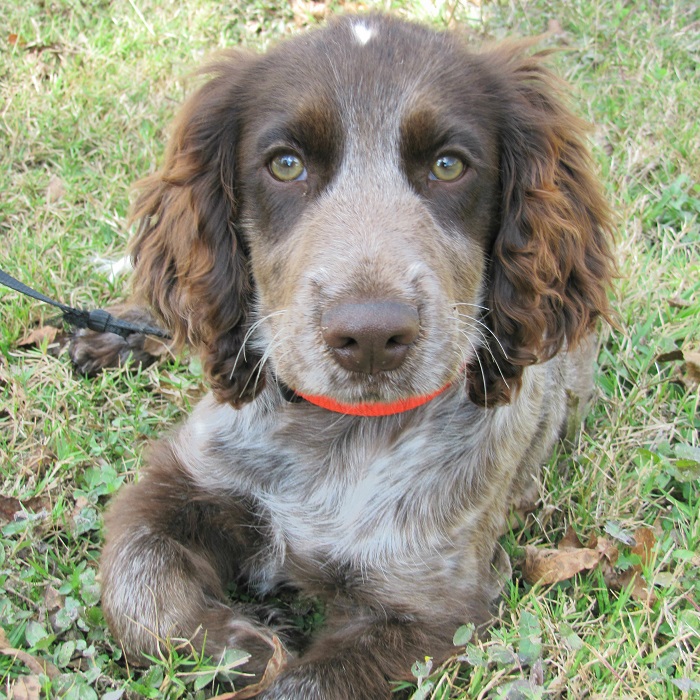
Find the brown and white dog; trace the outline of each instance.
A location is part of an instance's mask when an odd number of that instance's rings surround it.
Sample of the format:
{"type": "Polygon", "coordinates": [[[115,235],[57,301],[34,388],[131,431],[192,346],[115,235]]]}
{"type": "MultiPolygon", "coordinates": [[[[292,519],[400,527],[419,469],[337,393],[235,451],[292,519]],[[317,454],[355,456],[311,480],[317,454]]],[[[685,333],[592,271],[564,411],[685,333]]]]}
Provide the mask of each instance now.
{"type": "MultiPolygon", "coordinates": [[[[153,446],[139,482],[122,490],[108,511],[102,564],[103,608],[113,632],[130,655],[155,654],[168,639],[187,637],[213,655],[235,646],[253,654],[244,668],[258,682],[272,653],[274,630],[247,607],[226,599],[226,584],[233,581],[262,596],[288,586],[326,601],[326,625],[301,651],[288,646],[286,667],[262,696],[276,699],[373,700],[390,696],[390,680],[405,677],[416,658],[449,656],[454,629],[465,622],[484,623],[501,584],[502,551],[497,543],[512,503],[533,490],[538,469],[566,425],[570,404],[584,404],[591,392],[593,332],[596,318],[607,315],[611,266],[609,212],[591,169],[583,124],[564,106],[557,82],[526,45],[514,43],[473,53],[459,36],[380,16],[346,17],[282,43],[264,55],[232,51],[209,69],[210,78],[181,110],[161,171],[144,181],[134,214],[140,223],[133,246],[136,287],[177,339],[201,351],[213,391],[175,433],[153,446]]],[[[86,367],[95,336],[79,337],[73,356],[86,367]]],[[[95,350],[99,364],[109,363],[109,340],[95,350]]]]}

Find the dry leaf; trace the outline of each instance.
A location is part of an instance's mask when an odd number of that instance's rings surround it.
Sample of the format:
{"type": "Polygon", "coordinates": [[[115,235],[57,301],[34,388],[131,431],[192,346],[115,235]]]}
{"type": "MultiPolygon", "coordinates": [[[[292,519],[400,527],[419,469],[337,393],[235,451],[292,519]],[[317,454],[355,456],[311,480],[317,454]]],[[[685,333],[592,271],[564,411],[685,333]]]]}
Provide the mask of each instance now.
{"type": "Polygon", "coordinates": [[[10,687],[9,692],[9,697],[13,700],[39,700],[41,696],[41,684],[37,675],[20,676],[10,687]]]}
{"type": "MultiPolygon", "coordinates": [[[[647,565],[651,560],[653,547],[656,543],[656,538],[652,528],[640,527],[633,534],[636,543],[630,551],[640,557],[642,563],[631,567],[622,572],[613,568],[619,553],[615,548],[614,559],[606,557],[607,561],[602,563],[601,567],[606,585],[612,590],[620,591],[631,586],[630,594],[633,599],[651,606],[656,600],[656,596],[646,583],[642,575],[642,565],[647,565]]],[[[608,556],[612,556],[611,550],[608,556]]]]}
{"type": "Polygon", "coordinates": [[[278,637],[275,635],[272,639],[271,644],[274,650],[272,656],[268,662],[263,676],[259,682],[244,687],[236,691],[215,696],[212,700],[244,700],[255,697],[270,687],[286,666],[286,662],[287,656],[278,637]]]}
{"type": "Polygon", "coordinates": [[[0,640],[0,654],[14,658],[29,668],[33,674],[42,674],[52,678],[57,677],[60,673],[57,667],[45,659],[39,659],[25,651],[6,646],[7,640],[4,636],[0,640]]]}
{"type": "Polygon", "coordinates": [[[568,527],[562,539],[557,546],[558,549],[569,548],[577,548],[575,549],[583,548],[583,545],[577,535],[575,531],[572,527],[568,527]]]}
{"type": "Polygon", "coordinates": [[[675,380],[679,382],[685,387],[694,390],[700,387],[700,352],[694,349],[678,349],[657,355],[654,361],[662,363],[681,361],[684,363],[676,375],[675,380]]]}
{"type": "Polygon", "coordinates": [[[684,356],[682,349],[676,349],[671,351],[658,354],[655,359],[655,362],[664,363],[683,360],[684,356]]]}
{"type": "Polygon", "coordinates": [[[587,548],[578,548],[566,547],[558,549],[539,549],[528,544],[525,549],[526,558],[523,570],[523,575],[526,581],[531,584],[539,582],[546,585],[566,580],[583,571],[591,569],[598,565],[602,555],[599,551],[587,548]]]}
{"type": "Polygon", "coordinates": [[[64,607],[64,596],[59,593],[54,587],[48,586],[44,595],[44,606],[47,613],[52,613],[64,607]]]}
{"type": "Polygon", "coordinates": [[[641,527],[636,530],[633,534],[636,544],[632,547],[631,552],[639,556],[641,560],[641,565],[645,566],[650,563],[652,550],[656,542],[656,538],[653,528],[641,527]]]}
{"type": "Polygon", "coordinates": [[[684,352],[685,366],[685,376],[689,383],[693,388],[697,388],[700,384],[700,352],[688,351],[684,352]]]}
{"type": "Polygon", "coordinates": [[[43,326],[33,330],[16,344],[20,347],[34,346],[39,347],[45,341],[49,344],[54,341],[58,332],[57,328],[50,326],[43,326]]]}
{"type": "Polygon", "coordinates": [[[57,175],[52,175],[49,181],[46,192],[46,199],[48,203],[53,203],[58,201],[65,195],[66,189],[61,179],[57,175]]]}
{"type": "Polygon", "coordinates": [[[36,513],[50,509],[50,503],[48,499],[43,497],[35,497],[22,501],[15,498],[0,495],[0,523],[7,523],[24,516],[25,511],[36,513]]]}

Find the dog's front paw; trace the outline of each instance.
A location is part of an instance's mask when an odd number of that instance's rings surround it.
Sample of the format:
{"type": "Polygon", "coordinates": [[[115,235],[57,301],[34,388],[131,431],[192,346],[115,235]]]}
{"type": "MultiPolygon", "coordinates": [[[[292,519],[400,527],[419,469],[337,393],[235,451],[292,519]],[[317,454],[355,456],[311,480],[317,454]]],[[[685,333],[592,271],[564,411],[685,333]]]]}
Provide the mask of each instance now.
{"type": "MultiPolygon", "coordinates": [[[[168,342],[139,333],[132,333],[125,337],[112,333],[102,333],[81,329],[73,334],[69,347],[69,355],[78,372],[87,376],[94,376],[105,368],[118,367],[128,364],[144,368],[152,364],[164,355],[169,353],[170,348],[168,342]]],[[[156,323],[151,314],[144,310],[136,307],[117,307],[109,310],[112,315],[135,325],[155,327],[156,323]]]]}
{"type": "Polygon", "coordinates": [[[391,694],[388,682],[372,665],[372,660],[368,657],[366,665],[354,667],[345,665],[341,659],[312,663],[300,663],[283,672],[269,688],[257,696],[258,700],[389,700],[391,694]]]}

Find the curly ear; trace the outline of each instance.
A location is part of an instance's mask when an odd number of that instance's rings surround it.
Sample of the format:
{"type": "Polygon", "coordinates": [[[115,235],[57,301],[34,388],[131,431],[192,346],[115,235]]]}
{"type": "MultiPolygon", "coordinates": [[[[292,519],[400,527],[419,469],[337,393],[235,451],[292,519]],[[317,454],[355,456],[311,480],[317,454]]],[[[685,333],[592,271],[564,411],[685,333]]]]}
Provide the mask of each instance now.
{"type": "Polygon", "coordinates": [[[134,291],[153,308],[173,334],[177,345],[190,344],[202,354],[204,370],[218,399],[237,405],[253,398],[259,383],[250,379],[260,359],[243,347],[249,320],[253,288],[244,244],[236,230],[237,208],[235,189],[234,150],[240,110],[240,94],[245,73],[255,57],[236,51],[205,71],[215,75],[185,103],[176,120],[162,169],[136,185],[139,192],[131,217],[139,223],[130,248],[134,259],[134,291]]]}
{"type": "Polygon", "coordinates": [[[590,333],[598,317],[609,318],[608,291],[614,267],[610,247],[612,235],[611,214],[593,170],[586,142],[587,124],[572,114],[563,101],[559,82],[541,63],[548,52],[529,56],[523,53],[528,44],[513,43],[484,56],[501,85],[506,107],[501,139],[501,221],[490,254],[488,312],[485,319],[494,336],[471,371],[470,393],[473,400],[485,406],[508,402],[521,383],[523,367],[549,359],[565,346],[573,347],[590,333]]]}

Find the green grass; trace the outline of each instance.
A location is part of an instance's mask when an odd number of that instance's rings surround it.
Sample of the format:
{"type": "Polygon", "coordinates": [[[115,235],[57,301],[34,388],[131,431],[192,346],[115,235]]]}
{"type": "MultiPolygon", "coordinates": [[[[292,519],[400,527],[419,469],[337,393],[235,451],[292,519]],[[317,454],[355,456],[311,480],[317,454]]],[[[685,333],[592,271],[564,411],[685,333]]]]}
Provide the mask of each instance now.
{"type": "MultiPolygon", "coordinates": [[[[574,105],[594,124],[593,149],[618,220],[620,277],[615,302],[620,329],[605,332],[601,348],[598,399],[574,449],[558,453],[545,470],[542,507],[520,528],[504,539],[517,571],[502,601],[498,623],[485,638],[454,648],[461,660],[442,668],[416,668],[415,698],[700,698],[700,490],[698,386],[681,360],[661,360],[674,350],[700,352],[700,12],[691,0],[658,3],[553,1],[472,4],[403,0],[391,9],[439,25],[456,21],[486,39],[559,30],[544,42],[563,47],[554,64],[572,83],[574,105]],[[518,575],[524,545],[556,544],[571,525],[583,540],[617,530],[632,532],[643,523],[655,529],[656,546],[643,574],[657,596],[653,606],[611,589],[596,572],[551,586],[528,586],[518,575]]],[[[212,50],[240,43],[258,49],[311,21],[280,0],[224,3],[212,0],[97,2],[74,0],[25,1],[4,6],[0,50],[0,254],[2,269],[54,296],[73,304],[104,305],[126,294],[124,281],[111,282],[95,268],[93,257],[119,257],[126,246],[129,184],[155,168],[162,153],[167,125],[187,90],[189,73],[212,50]]],[[[59,344],[27,350],[17,341],[54,314],[49,308],[3,289],[0,293],[0,599],[1,648],[15,648],[25,655],[0,654],[0,696],[61,698],[207,697],[227,689],[236,661],[219,670],[181,650],[143,670],[128,666],[103,623],[96,577],[102,511],[110,495],[137,470],[143,445],[187,411],[202,389],[196,366],[184,362],[133,373],[114,371],[92,380],[75,376],[59,344]]]]}

